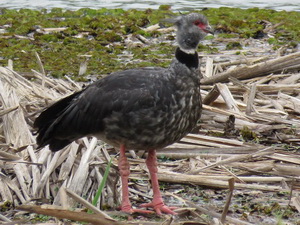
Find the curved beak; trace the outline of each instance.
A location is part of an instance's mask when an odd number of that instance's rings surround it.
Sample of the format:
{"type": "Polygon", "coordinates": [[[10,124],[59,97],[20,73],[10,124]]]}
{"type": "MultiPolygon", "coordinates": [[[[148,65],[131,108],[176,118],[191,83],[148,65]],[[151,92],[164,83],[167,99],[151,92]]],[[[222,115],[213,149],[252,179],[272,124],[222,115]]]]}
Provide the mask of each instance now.
{"type": "Polygon", "coordinates": [[[214,31],[212,27],[209,25],[207,25],[203,30],[204,32],[209,33],[213,35],[214,35],[214,31]]]}

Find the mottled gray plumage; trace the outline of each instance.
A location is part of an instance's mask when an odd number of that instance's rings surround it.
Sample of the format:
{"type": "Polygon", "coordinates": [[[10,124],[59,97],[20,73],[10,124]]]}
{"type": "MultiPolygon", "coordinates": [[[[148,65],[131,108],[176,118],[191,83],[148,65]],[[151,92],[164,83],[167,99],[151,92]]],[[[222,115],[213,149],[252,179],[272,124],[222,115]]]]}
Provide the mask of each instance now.
{"type": "Polygon", "coordinates": [[[51,150],[57,151],[79,138],[85,136],[95,136],[112,145],[119,147],[122,143],[129,149],[143,149],[147,150],[161,148],[178,141],[194,128],[201,114],[200,77],[198,66],[198,56],[195,50],[199,42],[210,31],[207,19],[202,15],[194,13],[187,15],[183,15],[171,21],[178,27],[177,38],[179,47],[169,68],[143,68],[127,70],[114,73],[90,85],[83,90],[57,102],[41,113],[34,125],[38,130],[37,142],[40,148],[49,144],[51,150]]]}

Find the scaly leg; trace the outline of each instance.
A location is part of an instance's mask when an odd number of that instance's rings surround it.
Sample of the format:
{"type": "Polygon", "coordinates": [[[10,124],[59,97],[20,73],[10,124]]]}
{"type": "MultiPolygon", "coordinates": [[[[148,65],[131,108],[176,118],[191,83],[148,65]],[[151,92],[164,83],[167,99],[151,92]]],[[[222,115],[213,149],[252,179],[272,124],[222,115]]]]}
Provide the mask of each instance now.
{"type": "Polygon", "coordinates": [[[153,199],[151,203],[142,204],[141,207],[149,207],[154,208],[154,209],[158,215],[162,214],[162,212],[175,215],[176,213],[171,211],[177,207],[169,207],[164,204],[159,188],[159,185],[157,175],[157,164],[156,151],[154,150],[149,150],[148,152],[148,156],[146,160],[146,164],[148,168],[150,175],[152,185],[153,193],[153,199]]]}
{"type": "Polygon", "coordinates": [[[122,187],[122,196],[121,211],[123,211],[129,213],[139,212],[140,213],[153,213],[153,212],[148,210],[134,209],[132,207],[129,198],[128,183],[128,179],[130,172],[130,167],[129,163],[125,154],[126,150],[125,145],[121,145],[120,148],[120,155],[118,165],[121,177],[122,187]]]}

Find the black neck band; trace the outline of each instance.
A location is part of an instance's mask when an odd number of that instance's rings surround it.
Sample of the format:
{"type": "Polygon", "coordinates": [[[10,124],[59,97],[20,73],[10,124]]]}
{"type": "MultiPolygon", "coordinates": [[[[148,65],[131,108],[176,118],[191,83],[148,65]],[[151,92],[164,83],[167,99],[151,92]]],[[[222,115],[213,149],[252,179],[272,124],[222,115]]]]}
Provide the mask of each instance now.
{"type": "Polygon", "coordinates": [[[178,61],[184,64],[188,67],[191,68],[191,67],[196,68],[198,68],[199,64],[199,61],[197,52],[196,52],[193,54],[188,54],[184,52],[179,48],[177,48],[176,51],[175,56],[178,61]]]}

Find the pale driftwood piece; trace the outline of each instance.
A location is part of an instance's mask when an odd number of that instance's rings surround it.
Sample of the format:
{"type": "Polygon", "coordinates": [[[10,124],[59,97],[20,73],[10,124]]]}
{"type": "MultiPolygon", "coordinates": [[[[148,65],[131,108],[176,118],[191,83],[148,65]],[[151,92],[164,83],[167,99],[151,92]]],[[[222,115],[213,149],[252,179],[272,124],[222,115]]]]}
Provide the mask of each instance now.
{"type": "Polygon", "coordinates": [[[274,170],[278,172],[280,174],[287,175],[291,175],[300,176],[300,167],[298,166],[293,166],[280,163],[275,163],[274,166],[274,170]]]}
{"type": "Polygon", "coordinates": [[[15,92],[17,92],[20,99],[23,99],[29,101],[35,96],[43,96],[43,89],[39,86],[35,85],[35,84],[30,82],[19,74],[14,71],[9,71],[11,70],[5,69],[0,67],[0,71],[4,71],[1,73],[5,76],[2,77],[10,84],[10,86],[14,88],[15,92]]]}
{"type": "MultiPolygon", "coordinates": [[[[287,124],[292,125],[298,128],[300,127],[300,121],[296,119],[285,119],[278,116],[271,117],[268,115],[259,114],[255,114],[251,115],[252,118],[260,121],[271,122],[273,122],[272,121],[280,124],[281,122],[281,125],[274,125],[276,126],[271,125],[267,125],[262,128],[256,130],[261,132],[263,131],[270,130],[271,130],[277,127],[279,128],[283,125],[287,124]]],[[[283,126],[282,128],[284,128],[283,126]]]]}
{"type": "Polygon", "coordinates": [[[7,223],[0,223],[6,225],[10,223],[11,225],[14,224],[15,224],[16,221],[15,221],[12,223],[11,223],[12,221],[0,213],[0,220],[4,221],[5,222],[9,222],[7,223]]]}
{"type": "Polygon", "coordinates": [[[13,84],[12,86],[16,88],[18,86],[14,86],[17,85],[22,86],[30,89],[31,88],[33,84],[29,81],[16,72],[8,68],[0,67],[0,71],[2,74],[4,79],[5,77],[7,80],[13,82],[9,84],[13,84]]]}
{"type": "Polygon", "coordinates": [[[254,108],[254,105],[253,105],[255,97],[256,91],[256,84],[253,84],[251,87],[249,97],[247,103],[246,112],[247,116],[248,114],[249,116],[254,108]]]}
{"type": "Polygon", "coordinates": [[[148,40],[148,39],[143,36],[139,34],[138,35],[137,33],[136,38],[142,42],[143,44],[147,44],[148,45],[152,43],[148,40]]]}
{"type": "Polygon", "coordinates": [[[275,161],[267,159],[268,160],[261,160],[254,162],[249,163],[245,162],[236,162],[230,163],[231,168],[232,167],[241,168],[247,170],[254,171],[252,172],[258,171],[256,172],[264,171],[266,171],[264,172],[273,170],[275,161]]]}
{"type": "Polygon", "coordinates": [[[82,89],[82,87],[67,76],[64,76],[76,89],[78,91],[82,89]]]}
{"type": "MultiPolygon", "coordinates": [[[[180,160],[181,159],[186,159],[193,158],[201,156],[201,158],[211,160],[215,159],[216,155],[214,154],[204,153],[200,153],[194,152],[196,153],[191,152],[185,153],[177,153],[168,152],[164,153],[157,153],[158,156],[167,157],[167,158],[180,160]]],[[[230,158],[230,154],[220,153],[218,156],[222,157],[224,159],[230,158]]],[[[226,149],[225,147],[224,149],[226,149]]]]}
{"type": "Polygon", "coordinates": [[[232,178],[228,180],[229,188],[229,194],[228,192],[227,197],[225,205],[223,211],[221,215],[221,222],[224,224],[226,220],[226,218],[229,208],[233,194],[235,181],[234,178],[232,178]]]}
{"type": "Polygon", "coordinates": [[[211,57],[207,57],[206,62],[205,77],[211,77],[213,74],[213,59],[211,57]]]}
{"type": "Polygon", "coordinates": [[[237,118],[236,119],[248,120],[247,117],[245,117],[238,113],[234,112],[219,108],[213,106],[203,105],[203,114],[214,115],[219,116],[224,118],[224,123],[228,118],[228,116],[233,115],[237,118]]]}
{"type": "Polygon", "coordinates": [[[220,83],[216,84],[217,87],[227,106],[229,110],[235,112],[239,114],[241,114],[241,113],[231,93],[226,84],[223,84],[220,83]]]}
{"type": "MultiPolygon", "coordinates": [[[[36,51],[34,52],[39,66],[41,74],[43,74],[43,76],[46,76],[46,71],[45,73],[44,67],[40,58],[40,57],[36,51]]],[[[44,88],[44,83],[42,85],[44,88]]]]}
{"type": "Polygon", "coordinates": [[[67,210],[69,207],[68,202],[68,198],[65,186],[61,186],[61,188],[59,190],[59,200],[62,207],[62,209],[63,209],[67,210]]]}
{"type": "MultiPolygon", "coordinates": [[[[48,179],[45,180],[44,193],[45,198],[49,199],[51,196],[51,194],[54,194],[53,189],[51,187],[52,185],[50,183],[50,179],[52,179],[56,180],[56,176],[55,176],[56,174],[52,172],[49,175],[48,179]]],[[[53,158],[51,154],[51,157],[48,158],[47,163],[45,168],[47,169],[44,171],[47,171],[50,166],[53,172],[54,171],[55,165],[53,166],[52,163],[53,165],[53,158]]],[[[58,159],[57,157],[56,160],[55,164],[57,164],[56,163],[58,159]]],[[[40,194],[39,196],[41,196],[40,194]]]]}
{"type": "MultiPolygon", "coordinates": [[[[37,165],[33,165],[31,166],[32,178],[32,188],[31,193],[37,193],[37,188],[39,184],[41,177],[40,171],[37,165]]],[[[28,146],[27,149],[27,150],[32,162],[38,164],[38,162],[36,154],[35,154],[32,146],[28,146]]],[[[34,197],[36,197],[35,195],[34,197]]]]}
{"type": "Polygon", "coordinates": [[[227,62],[221,63],[216,64],[219,65],[223,67],[226,67],[234,65],[249,64],[253,64],[257,62],[260,62],[265,61],[271,58],[268,56],[264,56],[262,57],[246,58],[235,60],[231,60],[227,62]]]}
{"type": "Polygon", "coordinates": [[[106,147],[103,147],[103,145],[100,149],[100,150],[104,157],[106,161],[106,162],[110,162],[111,158],[111,157],[108,153],[106,147]]]}
{"type": "MultiPolygon", "coordinates": [[[[34,143],[34,140],[29,130],[26,122],[24,116],[23,110],[19,107],[19,108],[6,114],[2,117],[3,121],[3,127],[6,143],[10,144],[16,148],[19,148],[34,143]]],[[[0,77],[0,100],[4,108],[5,109],[9,109],[13,107],[19,106],[19,100],[16,93],[6,81],[5,79],[2,79],[2,74],[0,77]]]]}
{"type": "Polygon", "coordinates": [[[246,81],[249,81],[251,83],[256,83],[258,85],[262,85],[271,81],[273,77],[274,78],[276,75],[272,73],[266,76],[258,77],[251,78],[246,81]]]}
{"type": "Polygon", "coordinates": [[[27,202],[24,197],[15,181],[17,180],[14,180],[14,181],[9,178],[5,176],[1,176],[1,178],[6,184],[17,196],[20,202],[23,204],[26,202],[27,202]]]}
{"type": "Polygon", "coordinates": [[[159,24],[156,24],[149,26],[145,28],[141,28],[146,32],[152,32],[157,30],[161,27],[160,26],[159,24]]]}
{"type": "Polygon", "coordinates": [[[76,194],[81,195],[82,191],[83,191],[84,185],[88,175],[89,164],[90,162],[90,158],[95,147],[97,143],[97,138],[93,137],[86,151],[83,155],[81,159],[80,163],[69,186],[70,190],[75,192],[76,194]]]}
{"type": "Polygon", "coordinates": [[[161,33],[167,33],[175,31],[175,27],[170,27],[166,28],[161,28],[156,31],[159,31],[161,33]]]}
{"type": "MultiPolygon", "coordinates": [[[[271,84],[273,85],[267,84],[257,84],[256,82],[257,92],[260,93],[261,93],[267,96],[267,98],[271,99],[273,99],[269,96],[266,95],[276,94],[280,91],[290,94],[300,93],[299,87],[300,89],[300,85],[299,83],[293,84],[271,84]]],[[[241,93],[245,91],[245,88],[239,87],[241,86],[232,85],[228,85],[229,90],[232,92],[237,93],[241,93]]],[[[208,85],[209,86],[203,85],[201,86],[203,90],[209,90],[213,87],[212,86],[208,85]]],[[[257,95],[260,97],[261,97],[259,94],[257,95]]]]}
{"type": "Polygon", "coordinates": [[[224,145],[224,147],[227,147],[229,145],[238,146],[242,146],[243,144],[243,142],[236,140],[224,138],[218,137],[209,136],[205,135],[197,134],[189,134],[183,139],[187,141],[188,141],[189,139],[192,144],[194,140],[195,141],[201,140],[208,141],[218,143],[220,143],[224,145]]]}
{"type": "Polygon", "coordinates": [[[260,150],[264,149],[264,147],[262,146],[244,146],[232,147],[232,146],[225,149],[219,148],[215,148],[211,147],[201,148],[194,146],[190,147],[192,148],[187,148],[173,147],[177,145],[170,145],[163,149],[159,149],[157,150],[157,154],[162,154],[175,153],[173,154],[180,153],[195,153],[200,155],[209,154],[216,156],[222,154],[229,154],[227,155],[236,154],[247,154],[254,153],[260,150]]]}
{"type": "Polygon", "coordinates": [[[216,85],[214,85],[214,86],[203,99],[203,104],[204,104],[208,105],[215,101],[220,95],[220,93],[216,85]]]}
{"type": "MultiPolygon", "coordinates": [[[[227,173],[231,175],[231,177],[229,179],[233,178],[239,182],[242,183],[246,183],[242,178],[238,176],[233,172],[226,167],[222,165],[223,166],[219,166],[227,172],[227,173]]],[[[230,184],[229,185],[230,187],[230,184]]]]}
{"type": "Polygon", "coordinates": [[[4,160],[5,159],[7,161],[17,161],[21,160],[21,156],[20,158],[18,155],[7,153],[9,152],[0,151],[0,157],[1,157],[0,159],[4,160]]]}
{"type": "Polygon", "coordinates": [[[201,83],[204,84],[213,84],[219,82],[224,82],[228,81],[229,76],[235,77],[241,80],[242,79],[247,79],[281,71],[287,68],[294,66],[300,67],[300,52],[298,52],[275,59],[269,60],[268,61],[249,66],[245,66],[236,68],[233,70],[224,72],[210,78],[206,78],[202,79],[201,83]]]}
{"type": "MultiPolygon", "coordinates": [[[[258,112],[257,115],[260,116],[259,114],[262,114],[269,115],[269,120],[274,120],[272,121],[276,120],[275,121],[277,120],[274,118],[282,116],[286,116],[289,114],[283,110],[274,109],[268,108],[263,108],[261,107],[256,110],[258,112]],[[273,118],[270,117],[274,116],[273,117],[273,118]]],[[[252,116],[254,113],[251,114],[251,115],[252,116]]],[[[277,106],[276,108],[278,108],[277,106]]],[[[262,116],[261,118],[263,118],[262,116]]],[[[267,118],[266,116],[265,118],[267,118]]]]}
{"type": "Polygon", "coordinates": [[[224,148],[228,147],[228,145],[217,143],[209,141],[197,140],[192,140],[189,138],[182,138],[180,141],[180,142],[193,144],[194,145],[209,147],[215,147],[224,148]]]}
{"type": "Polygon", "coordinates": [[[137,158],[137,156],[134,150],[129,150],[129,152],[132,158],[137,158]]]}
{"type": "Polygon", "coordinates": [[[90,146],[90,142],[88,138],[86,137],[84,137],[80,139],[86,148],[88,148],[90,146]]]}
{"type": "MultiPolygon", "coordinates": [[[[177,173],[172,172],[168,172],[168,174],[165,170],[162,174],[159,170],[158,175],[159,182],[160,181],[174,183],[180,183],[193,184],[205,186],[209,187],[222,188],[228,188],[228,183],[227,181],[212,179],[208,179],[200,177],[197,175],[184,175],[177,173]]],[[[281,191],[285,190],[282,187],[273,185],[265,184],[267,185],[259,184],[252,184],[236,183],[236,185],[235,185],[237,189],[250,189],[268,191],[281,191]]]]}
{"type": "Polygon", "coordinates": [[[70,177],[67,178],[69,179],[64,180],[64,181],[61,185],[59,189],[58,194],[54,197],[53,204],[54,205],[59,205],[61,204],[63,208],[69,208],[70,206],[68,199],[65,200],[64,197],[65,197],[64,194],[66,195],[66,193],[63,193],[65,188],[66,188],[68,181],[72,179],[71,175],[70,177]]]}
{"type": "Polygon", "coordinates": [[[220,109],[215,107],[204,105],[203,106],[204,110],[203,111],[203,115],[211,115],[213,116],[213,120],[217,122],[224,123],[227,121],[228,117],[228,116],[233,115],[236,117],[235,122],[235,124],[236,128],[241,129],[245,126],[254,131],[261,132],[267,130],[273,129],[272,125],[258,123],[250,122],[248,117],[242,118],[241,115],[233,112],[229,112],[225,110],[220,109]]]}
{"type": "Polygon", "coordinates": [[[49,177],[53,171],[55,167],[57,161],[61,154],[61,151],[57,151],[59,152],[55,152],[55,153],[49,164],[47,168],[42,175],[40,182],[36,190],[36,193],[33,194],[36,196],[42,197],[42,191],[48,181],[49,177]]]}
{"type": "Polygon", "coordinates": [[[71,149],[71,145],[67,145],[69,146],[65,147],[63,151],[61,151],[61,154],[56,163],[54,169],[55,169],[61,165],[67,158],[68,160],[70,149],[71,149]]]}
{"type": "MultiPolygon", "coordinates": [[[[236,78],[234,77],[229,77],[229,79],[233,84],[238,86],[242,88],[248,90],[246,91],[251,91],[251,88],[246,84],[245,84],[236,78]]],[[[268,96],[262,93],[257,91],[257,89],[255,89],[255,94],[259,97],[265,99],[269,101],[273,99],[268,96]]],[[[257,85],[256,81],[254,84],[257,85]]]]}
{"type": "MultiPolygon", "coordinates": [[[[94,195],[95,195],[97,188],[97,183],[95,182],[94,175],[94,170],[92,170],[91,173],[89,172],[82,189],[80,194],[82,195],[80,196],[86,196],[87,198],[92,200],[94,195]]],[[[105,195],[105,191],[104,189],[102,197],[105,195]]],[[[73,205],[73,201],[70,201],[71,204],[73,205]]]]}
{"type": "MultiPolygon", "coordinates": [[[[270,183],[286,181],[290,181],[293,179],[277,176],[270,177],[254,176],[237,176],[237,178],[238,178],[245,182],[251,182],[266,183],[270,183]]],[[[200,178],[207,179],[214,179],[218,180],[227,181],[232,178],[233,178],[233,176],[223,175],[218,174],[214,175],[194,175],[197,176],[200,178]]],[[[246,165],[250,163],[244,163],[246,165]]],[[[214,173],[216,173],[215,170],[214,173]]]]}
{"type": "MultiPolygon", "coordinates": [[[[244,172],[245,175],[245,173],[248,174],[252,174],[253,172],[256,173],[270,173],[268,174],[272,175],[273,168],[274,167],[268,164],[267,165],[259,166],[255,168],[251,169],[252,168],[247,168],[250,166],[246,165],[244,167],[240,167],[243,169],[247,171],[249,172],[244,172]]],[[[277,175],[279,174],[275,174],[273,175],[277,175]]]]}
{"type": "Polygon", "coordinates": [[[31,178],[32,177],[28,178],[28,174],[29,176],[28,172],[27,167],[21,164],[15,164],[13,168],[18,180],[18,184],[19,183],[24,197],[26,201],[30,200],[28,187],[27,187],[26,183],[30,183],[31,182],[31,178]]]}
{"type": "Polygon", "coordinates": [[[291,200],[291,201],[298,211],[300,214],[300,198],[298,195],[297,197],[293,197],[291,200]]]}
{"type": "Polygon", "coordinates": [[[59,32],[69,29],[66,27],[61,27],[57,28],[42,28],[42,30],[48,33],[55,32],[59,32]]]}
{"type": "Polygon", "coordinates": [[[257,85],[258,92],[259,91],[268,94],[276,94],[280,91],[293,94],[294,93],[300,93],[299,87],[300,89],[300,83],[296,83],[298,84],[279,84],[267,85],[263,84],[257,85]]]}
{"type": "Polygon", "coordinates": [[[13,202],[14,200],[14,199],[10,190],[8,186],[3,177],[4,177],[6,176],[0,173],[0,184],[1,182],[0,189],[0,193],[2,197],[2,199],[8,201],[13,202]]]}
{"type": "Polygon", "coordinates": [[[281,92],[278,93],[278,98],[281,99],[283,99],[285,103],[282,105],[285,107],[287,107],[294,110],[295,112],[300,113],[300,99],[283,93],[281,92]]]}
{"type": "Polygon", "coordinates": [[[198,169],[194,171],[192,171],[188,174],[196,174],[199,172],[204,170],[213,168],[220,165],[223,165],[234,162],[241,161],[252,158],[256,157],[269,155],[273,153],[274,153],[274,151],[273,147],[268,147],[266,148],[258,151],[254,153],[243,155],[233,156],[227,159],[219,161],[208,166],[198,169]]]}
{"type": "MultiPolygon", "coordinates": [[[[252,122],[256,120],[260,121],[264,121],[264,123],[258,123],[248,122],[248,121],[237,118],[236,117],[235,123],[235,127],[239,129],[243,129],[244,126],[246,126],[250,129],[255,132],[262,132],[270,130],[283,128],[287,126],[285,125],[268,125],[268,123],[270,123],[275,120],[277,124],[278,123],[289,124],[299,127],[299,121],[294,119],[289,119],[291,120],[284,119],[278,116],[274,117],[270,117],[270,115],[256,114],[252,114],[251,117],[252,122]]],[[[225,123],[229,117],[213,112],[214,111],[218,112],[216,111],[222,112],[222,110],[216,108],[212,108],[213,111],[208,112],[204,110],[202,115],[209,114],[215,115],[213,118],[215,122],[225,123]]]]}
{"type": "Polygon", "coordinates": [[[27,211],[29,212],[41,214],[55,217],[63,219],[70,219],[70,220],[86,222],[96,225],[120,225],[124,224],[125,225],[126,223],[119,222],[106,219],[105,219],[101,217],[100,218],[98,214],[89,214],[85,212],[77,211],[64,210],[59,207],[56,207],[44,205],[40,206],[30,205],[24,205],[16,207],[19,210],[27,211]]]}
{"type": "Polygon", "coordinates": [[[44,82],[46,87],[47,85],[54,89],[55,90],[47,89],[45,90],[47,91],[41,91],[41,93],[46,93],[50,91],[52,93],[47,97],[52,100],[63,97],[57,93],[54,92],[57,91],[63,94],[64,95],[70,91],[70,88],[67,88],[61,84],[62,83],[57,80],[51,79],[34,70],[32,70],[34,73],[36,78],[39,78],[41,83],[44,82]],[[57,96],[56,98],[53,96],[57,96]]]}
{"type": "Polygon", "coordinates": [[[296,74],[291,74],[286,78],[281,80],[280,83],[283,84],[293,84],[297,83],[297,82],[300,78],[300,73],[296,74]]]}
{"type": "Polygon", "coordinates": [[[68,153],[68,157],[66,161],[62,164],[58,177],[58,180],[63,180],[67,179],[72,168],[75,160],[79,145],[77,143],[73,142],[69,147],[70,147],[70,151],[68,153]]]}
{"type": "MultiPolygon", "coordinates": [[[[179,143],[175,143],[171,145],[166,147],[167,148],[178,148],[182,149],[184,148],[188,149],[192,149],[196,147],[196,146],[192,144],[179,143]]],[[[207,147],[208,146],[203,146],[203,148],[207,147]]],[[[197,147],[199,147],[198,145],[197,147]]]]}
{"type": "Polygon", "coordinates": [[[48,158],[51,153],[51,152],[48,147],[44,147],[46,148],[41,149],[38,154],[38,163],[42,164],[46,163],[46,162],[48,158]]]}
{"type": "Polygon", "coordinates": [[[14,111],[20,107],[18,106],[14,106],[16,107],[13,107],[3,110],[0,111],[0,117],[1,117],[13,111],[14,111]]]}
{"type": "Polygon", "coordinates": [[[78,76],[81,76],[85,74],[86,73],[89,59],[88,57],[85,57],[84,61],[80,63],[79,72],[78,71],[78,76]]]}
{"type": "Polygon", "coordinates": [[[8,62],[7,67],[8,69],[13,70],[13,60],[9,59],[8,58],[8,62]]]}
{"type": "Polygon", "coordinates": [[[278,153],[275,153],[273,154],[265,157],[273,158],[272,159],[284,161],[284,162],[288,162],[300,165],[300,158],[298,155],[297,159],[295,156],[291,156],[278,153]]]}
{"type": "Polygon", "coordinates": [[[279,110],[282,114],[288,115],[289,114],[284,111],[284,107],[279,103],[278,102],[278,101],[272,99],[271,102],[274,106],[275,108],[279,110]]]}

